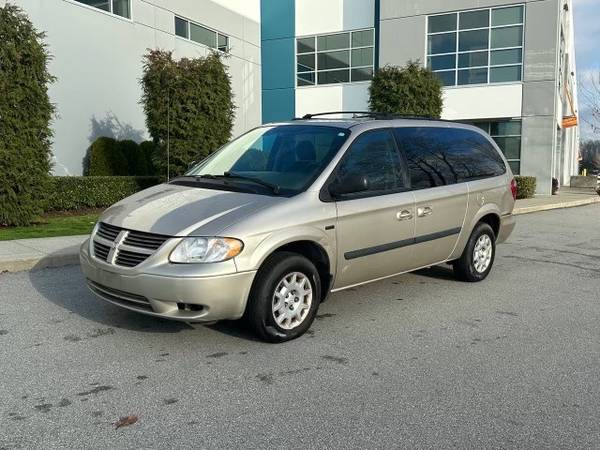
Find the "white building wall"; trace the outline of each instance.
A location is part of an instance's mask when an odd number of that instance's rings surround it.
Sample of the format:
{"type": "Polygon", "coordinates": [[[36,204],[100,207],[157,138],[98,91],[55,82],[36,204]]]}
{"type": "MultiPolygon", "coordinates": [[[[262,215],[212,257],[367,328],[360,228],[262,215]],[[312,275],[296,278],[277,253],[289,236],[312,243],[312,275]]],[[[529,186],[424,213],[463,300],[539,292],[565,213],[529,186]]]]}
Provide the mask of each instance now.
{"type": "Polygon", "coordinates": [[[14,0],[24,10],[38,29],[46,33],[45,41],[53,58],[50,64],[50,72],[59,79],[50,87],[50,96],[57,109],[57,117],[53,123],[55,174],[82,174],[82,160],[89,145],[99,136],[110,136],[140,140],[147,139],[144,114],[140,102],[141,96],[142,56],[151,48],[173,50],[176,58],[205,56],[209,50],[202,45],[174,36],[174,14],[180,15],[230,36],[231,56],[225,60],[232,76],[232,85],[237,107],[234,136],[260,123],[260,57],[259,0],[223,0],[219,2],[206,0],[132,0],[132,21],[81,4],[73,0],[14,0]]]}
{"type": "MultiPolygon", "coordinates": [[[[308,36],[354,30],[374,27],[374,17],[375,5],[374,0],[296,0],[296,36],[308,36]]],[[[368,110],[368,90],[370,82],[342,84],[297,87],[295,95],[296,109],[296,116],[300,117],[306,114],[327,111],[356,110],[368,110]]]]}
{"type": "Polygon", "coordinates": [[[521,83],[516,84],[506,84],[460,87],[444,88],[444,105],[442,118],[448,120],[471,120],[501,118],[520,118],[522,113],[522,102],[523,88],[521,83]]]}

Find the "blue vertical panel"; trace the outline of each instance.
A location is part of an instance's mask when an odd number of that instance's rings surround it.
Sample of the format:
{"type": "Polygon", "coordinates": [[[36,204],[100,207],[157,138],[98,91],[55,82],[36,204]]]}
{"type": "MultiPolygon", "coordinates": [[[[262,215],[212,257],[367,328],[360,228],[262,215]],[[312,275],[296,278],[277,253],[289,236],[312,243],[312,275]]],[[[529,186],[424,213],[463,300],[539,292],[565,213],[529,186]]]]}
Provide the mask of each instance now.
{"type": "Polygon", "coordinates": [[[261,0],[261,38],[262,92],[262,119],[263,123],[293,119],[295,112],[295,0],[261,0]]]}

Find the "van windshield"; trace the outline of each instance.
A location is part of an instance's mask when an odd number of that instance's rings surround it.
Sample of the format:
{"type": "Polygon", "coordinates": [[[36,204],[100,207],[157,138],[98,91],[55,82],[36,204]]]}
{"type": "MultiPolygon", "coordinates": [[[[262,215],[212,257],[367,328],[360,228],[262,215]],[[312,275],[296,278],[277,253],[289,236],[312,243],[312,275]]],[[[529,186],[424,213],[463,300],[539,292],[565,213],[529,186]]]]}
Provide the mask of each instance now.
{"type": "Polygon", "coordinates": [[[305,190],[310,186],[336,154],[350,134],[349,130],[335,127],[311,125],[282,125],[262,127],[252,130],[226,145],[217,152],[199,163],[186,173],[186,177],[194,177],[200,180],[210,180],[228,185],[235,184],[237,188],[246,187],[253,192],[281,195],[294,195],[305,190]]]}

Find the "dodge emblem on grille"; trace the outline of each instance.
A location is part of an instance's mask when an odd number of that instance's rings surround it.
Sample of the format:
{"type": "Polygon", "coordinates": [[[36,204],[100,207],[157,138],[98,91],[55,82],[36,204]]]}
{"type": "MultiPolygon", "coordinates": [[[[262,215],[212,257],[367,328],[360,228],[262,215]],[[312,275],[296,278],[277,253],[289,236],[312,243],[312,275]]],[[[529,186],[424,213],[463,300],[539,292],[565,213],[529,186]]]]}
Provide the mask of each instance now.
{"type": "Polygon", "coordinates": [[[123,242],[126,238],[128,234],[127,230],[121,230],[115,240],[111,244],[109,253],[107,257],[107,262],[111,264],[115,264],[116,256],[117,258],[119,247],[123,242]]]}

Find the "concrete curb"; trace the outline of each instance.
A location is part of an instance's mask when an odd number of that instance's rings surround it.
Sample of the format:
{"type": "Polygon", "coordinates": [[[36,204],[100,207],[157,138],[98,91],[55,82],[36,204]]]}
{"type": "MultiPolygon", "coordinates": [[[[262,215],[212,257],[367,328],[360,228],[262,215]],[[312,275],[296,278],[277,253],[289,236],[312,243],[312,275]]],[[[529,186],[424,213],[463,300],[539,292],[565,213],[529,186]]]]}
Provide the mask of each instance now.
{"type": "Polygon", "coordinates": [[[79,264],[79,255],[77,251],[73,253],[54,255],[14,260],[12,261],[0,261],[0,273],[25,271],[61,267],[71,265],[79,264]]]}
{"type": "Polygon", "coordinates": [[[578,200],[564,201],[564,202],[541,205],[530,206],[526,207],[515,208],[513,212],[514,215],[520,215],[529,213],[559,209],[569,208],[588,205],[598,203],[600,203],[600,194],[599,196],[578,200]]]}
{"type": "Polygon", "coordinates": [[[79,264],[79,250],[81,243],[89,236],[83,235],[81,236],[74,236],[32,239],[26,239],[0,242],[0,273],[25,271],[79,264]]]}

